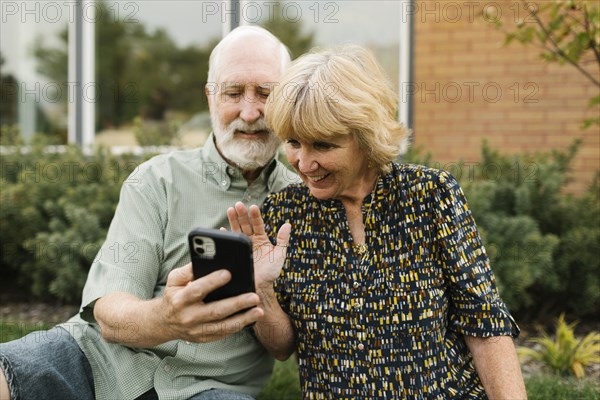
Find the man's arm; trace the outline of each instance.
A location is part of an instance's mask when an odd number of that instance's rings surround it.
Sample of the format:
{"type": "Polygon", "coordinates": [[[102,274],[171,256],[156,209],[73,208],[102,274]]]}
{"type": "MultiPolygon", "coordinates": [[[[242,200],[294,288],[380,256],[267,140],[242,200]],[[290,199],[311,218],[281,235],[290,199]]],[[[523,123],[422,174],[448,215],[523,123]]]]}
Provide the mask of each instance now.
{"type": "Polygon", "coordinates": [[[169,341],[178,339],[194,342],[208,342],[217,340],[234,333],[255,322],[264,314],[260,308],[256,308],[259,302],[259,296],[253,293],[244,294],[231,298],[208,303],[202,301],[207,294],[228,282],[232,278],[227,270],[216,271],[202,278],[194,280],[191,263],[183,267],[175,269],[168,275],[164,296],[147,300],[143,300],[124,292],[111,293],[100,298],[94,305],[94,316],[100,327],[104,339],[131,347],[144,348],[152,347],[169,341]],[[232,314],[248,308],[252,309],[237,315],[232,314]]]}
{"type": "Polygon", "coordinates": [[[464,339],[473,356],[475,367],[484,387],[486,393],[491,400],[516,400],[527,399],[527,396],[523,379],[513,340],[510,336],[503,336],[484,338],[464,335],[464,339]]]}

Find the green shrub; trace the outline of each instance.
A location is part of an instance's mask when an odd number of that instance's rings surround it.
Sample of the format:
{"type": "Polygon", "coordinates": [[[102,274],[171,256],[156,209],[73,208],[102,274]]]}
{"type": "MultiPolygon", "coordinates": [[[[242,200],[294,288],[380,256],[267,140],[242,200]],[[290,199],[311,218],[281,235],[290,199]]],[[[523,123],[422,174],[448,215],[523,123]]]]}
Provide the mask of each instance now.
{"type": "Polygon", "coordinates": [[[600,209],[598,202],[597,185],[592,185],[589,192],[578,198],[567,198],[564,202],[564,213],[563,232],[560,236],[561,240],[554,254],[554,264],[557,286],[551,293],[545,293],[544,288],[533,288],[539,296],[552,295],[556,304],[564,305],[561,310],[573,316],[582,317],[587,315],[592,316],[597,320],[600,314],[600,209]]]}
{"type": "Polygon", "coordinates": [[[592,185],[588,193],[577,197],[565,194],[564,189],[569,182],[570,166],[580,144],[576,140],[566,151],[545,153],[526,153],[508,156],[492,150],[484,143],[481,162],[462,177],[461,181],[479,227],[498,281],[500,292],[510,309],[526,319],[545,319],[549,316],[564,312],[579,318],[593,318],[597,316],[600,299],[600,203],[596,184],[592,185]]]}
{"type": "Polygon", "coordinates": [[[585,375],[585,368],[594,363],[600,363],[600,332],[594,331],[590,333],[581,339],[576,339],[574,331],[575,323],[567,324],[562,313],[556,324],[556,332],[553,338],[544,333],[542,337],[533,339],[534,342],[540,345],[539,349],[524,347],[519,347],[517,350],[520,357],[525,359],[532,358],[543,363],[549,369],[561,375],[567,375],[571,374],[578,378],[583,378],[585,375]]]}
{"type": "MultiPolygon", "coordinates": [[[[481,162],[468,164],[460,162],[444,166],[434,164],[429,155],[419,160],[418,150],[413,150],[404,160],[446,169],[455,175],[463,187],[491,260],[502,296],[518,317],[527,320],[542,319],[565,312],[577,319],[600,317],[600,207],[598,181],[583,195],[575,197],[563,194],[563,190],[568,181],[570,164],[577,150],[576,143],[566,151],[536,154],[503,155],[483,145],[481,162]]],[[[58,299],[68,302],[77,302],[88,268],[104,238],[114,212],[122,182],[142,160],[131,156],[113,157],[104,149],[86,157],[77,147],[65,147],[63,151],[47,151],[48,138],[38,137],[29,148],[15,144],[12,152],[4,153],[0,160],[0,280],[11,283],[13,289],[26,291],[37,297],[58,299]]],[[[4,130],[1,136],[8,140],[13,134],[4,130]]]]}
{"type": "Polygon", "coordinates": [[[162,120],[158,121],[150,120],[143,120],[140,116],[133,119],[134,124],[133,129],[135,139],[140,146],[162,146],[175,145],[180,140],[179,131],[180,123],[173,120],[162,120]]]}
{"type": "Polygon", "coordinates": [[[496,276],[501,295],[513,312],[525,320],[545,320],[564,311],[576,318],[598,319],[600,314],[600,205],[598,179],[591,186],[588,192],[576,197],[564,193],[565,186],[569,183],[570,166],[580,145],[576,140],[567,150],[544,153],[501,154],[484,143],[481,161],[473,163],[460,162],[443,165],[432,163],[430,155],[419,160],[418,150],[408,153],[404,160],[449,170],[461,183],[478,226],[496,276]]]}
{"type": "Polygon", "coordinates": [[[514,216],[504,216],[492,212],[480,215],[481,235],[485,238],[486,248],[496,277],[499,290],[511,310],[521,310],[533,306],[538,299],[529,291],[530,287],[546,277],[553,265],[552,254],[559,240],[555,235],[544,235],[540,232],[535,220],[531,217],[522,215],[514,216]]]}
{"type": "Polygon", "coordinates": [[[43,143],[34,141],[32,147],[15,147],[13,152],[3,154],[0,163],[0,279],[14,283],[13,289],[29,291],[35,297],[45,299],[54,298],[64,302],[78,303],[88,270],[105,236],[116,206],[122,182],[135,168],[141,160],[128,156],[114,157],[102,149],[87,157],[74,145],[52,151],[43,143]]]}
{"type": "Polygon", "coordinates": [[[0,126],[0,145],[5,146],[19,146],[24,144],[23,137],[21,133],[18,125],[6,125],[4,124],[0,126]]]}

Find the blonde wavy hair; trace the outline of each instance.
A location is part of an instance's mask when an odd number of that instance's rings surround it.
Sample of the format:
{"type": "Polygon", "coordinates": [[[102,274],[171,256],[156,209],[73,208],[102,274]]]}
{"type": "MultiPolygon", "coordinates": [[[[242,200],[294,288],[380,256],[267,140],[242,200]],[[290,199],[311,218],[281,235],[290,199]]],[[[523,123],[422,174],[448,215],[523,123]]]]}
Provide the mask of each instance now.
{"type": "Polygon", "coordinates": [[[346,45],[335,49],[308,53],[294,61],[270,95],[265,107],[265,114],[267,121],[278,137],[284,141],[288,139],[305,140],[310,142],[323,141],[345,135],[352,135],[362,150],[366,152],[370,165],[385,173],[389,171],[389,162],[407,150],[410,132],[396,120],[397,107],[397,97],[380,65],[369,51],[357,45],[346,45]]]}

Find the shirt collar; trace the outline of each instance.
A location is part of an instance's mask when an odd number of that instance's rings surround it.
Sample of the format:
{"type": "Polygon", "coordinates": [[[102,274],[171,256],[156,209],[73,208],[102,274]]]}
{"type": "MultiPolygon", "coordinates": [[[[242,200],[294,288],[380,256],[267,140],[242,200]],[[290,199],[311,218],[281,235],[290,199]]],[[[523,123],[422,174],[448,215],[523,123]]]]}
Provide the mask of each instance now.
{"type": "MultiPolygon", "coordinates": [[[[217,169],[218,173],[210,174],[211,178],[224,189],[228,189],[233,183],[237,184],[242,181],[246,182],[240,169],[227,163],[227,161],[222,157],[217,148],[214,133],[211,132],[202,149],[202,157],[204,161],[213,165],[217,169]]],[[[275,155],[266,165],[253,183],[267,186],[270,191],[275,183],[277,178],[272,172],[276,170],[277,161],[275,155]]]]}

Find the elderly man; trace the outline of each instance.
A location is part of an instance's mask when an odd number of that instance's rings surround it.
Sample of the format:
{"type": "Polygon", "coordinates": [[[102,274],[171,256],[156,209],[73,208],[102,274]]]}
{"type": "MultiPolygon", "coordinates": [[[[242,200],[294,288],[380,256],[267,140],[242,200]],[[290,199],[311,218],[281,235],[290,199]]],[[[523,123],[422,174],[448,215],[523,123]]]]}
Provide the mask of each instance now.
{"type": "Polygon", "coordinates": [[[232,279],[224,269],[194,281],[186,242],[188,231],[197,226],[216,228],[227,225],[226,209],[237,201],[260,205],[268,193],[281,189],[298,179],[274,158],[279,142],[265,124],[263,109],[271,88],[290,61],[288,50],[277,38],[262,28],[241,26],[225,37],[212,51],[206,88],[214,133],[203,148],[160,155],[141,165],[124,183],[119,203],[105,242],[91,268],[84,290],[81,312],[65,323],[48,331],[0,345],[0,398],[26,399],[43,397],[66,399],[96,398],[101,399],[249,399],[257,395],[269,378],[273,364],[272,358],[247,327],[264,316],[257,294],[250,293],[210,303],[203,303],[204,296],[232,279]]]}

